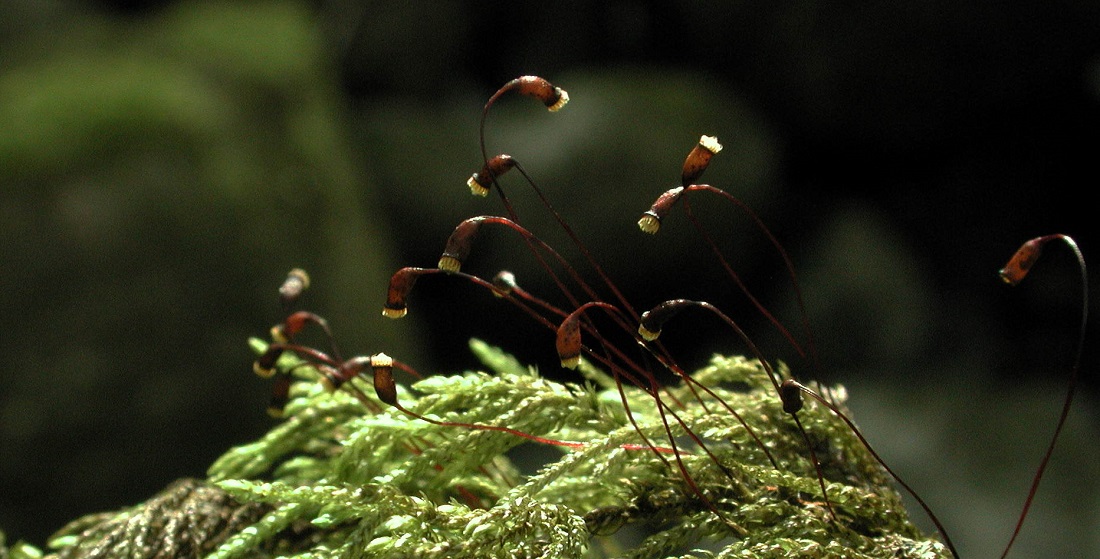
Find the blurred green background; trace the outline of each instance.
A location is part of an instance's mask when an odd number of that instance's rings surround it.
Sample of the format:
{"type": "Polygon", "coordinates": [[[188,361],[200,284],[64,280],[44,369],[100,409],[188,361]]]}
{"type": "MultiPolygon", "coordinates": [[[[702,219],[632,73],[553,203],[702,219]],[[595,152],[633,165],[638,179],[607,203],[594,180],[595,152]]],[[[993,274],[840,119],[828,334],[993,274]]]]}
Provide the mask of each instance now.
{"type": "MultiPolygon", "coordinates": [[[[471,198],[463,181],[481,165],[476,132],[483,103],[499,85],[518,75],[540,74],[571,92],[567,109],[551,115],[529,99],[503,99],[487,121],[488,149],[519,159],[640,310],[672,297],[706,298],[737,317],[770,357],[785,359],[803,376],[844,383],[853,391],[857,419],[884,454],[941,514],[964,556],[988,555],[1003,547],[1058,411],[1080,312],[1080,283],[1069,251],[1053,245],[1033,278],[1014,290],[1001,285],[994,273],[1026,238],[1054,232],[1071,233],[1095,262],[1100,243],[1085,194],[1100,183],[1100,4],[1086,0],[1034,3],[674,2],[564,2],[545,10],[519,3],[442,1],[406,6],[378,2],[13,2],[0,3],[0,312],[0,530],[36,542],[77,515],[136,503],[179,476],[199,476],[221,451],[264,433],[269,384],[252,376],[245,340],[280,319],[275,289],[292,266],[306,267],[316,281],[304,304],[329,318],[346,352],[388,352],[425,371],[452,372],[475,366],[464,343],[477,335],[560,377],[550,335],[466,283],[423,279],[402,322],[379,317],[388,275],[401,265],[433,266],[452,227],[468,216],[502,213],[498,200],[471,198]],[[821,365],[802,361],[736,293],[678,212],[655,239],[637,232],[636,216],[678,179],[682,159],[701,134],[716,135],[725,146],[704,179],[741,197],[771,226],[796,261],[821,365]]],[[[1086,349],[1085,389],[1015,556],[1095,557],[1100,551],[1100,461],[1094,343],[1086,349]]],[[[799,319],[781,260],[744,215],[722,204],[703,204],[702,214],[756,295],[795,330],[799,319]]],[[[488,276],[508,267],[531,292],[553,293],[514,235],[495,230],[484,235],[466,269],[488,276]]],[[[723,328],[702,318],[670,323],[666,341],[693,368],[714,352],[745,351],[723,328]]],[[[527,225],[572,259],[577,255],[511,175],[505,183],[527,225]]]]}

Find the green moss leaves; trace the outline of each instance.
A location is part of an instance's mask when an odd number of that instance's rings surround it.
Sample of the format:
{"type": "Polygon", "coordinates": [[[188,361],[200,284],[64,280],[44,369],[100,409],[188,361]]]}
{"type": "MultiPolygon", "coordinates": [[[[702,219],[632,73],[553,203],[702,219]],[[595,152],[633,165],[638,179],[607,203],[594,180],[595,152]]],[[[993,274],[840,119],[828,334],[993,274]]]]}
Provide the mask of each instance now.
{"type": "Polygon", "coordinates": [[[829,516],[801,436],[784,413],[762,368],[748,359],[718,357],[694,376],[742,416],[742,424],[711,396],[698,399],[682,386],[665,389],[659,409],[651,393],[632,387],[615,388],[609,377],[586,366],[581,370],[604,386],[555,383],[542,378],[503,353],[475,340],[471,345],[493,372],[429,377],[401,390],[398,398],[408,409],[439,420],[506,426],[538,436],[584,444],[571,446],[541,445],[505,432],[433,424],[408,416],[375,400],[366,386],[327,394],[316,383],[316,372],[288,357],[279,365],[296,377],[285,419],[259,440],[230,450],[211,466],[208,483],[189,482],[130,510],[78,520],[52,542],[58,556],[151,557],[173,545],[174,557],[240,558],[497,557],[944,557],[944,547],[916,532],[881,470],[829,410],[809,402],[800,415],[827,476],[829,497],[840,521],[829,516]],[[748,424],[778,463],[776,469],[748,433],[748,424]],[[627,419],[622,401],[628,401],[637,429],[627,419]],[[528,450],[544,456],[532,464],[528,450]]]}

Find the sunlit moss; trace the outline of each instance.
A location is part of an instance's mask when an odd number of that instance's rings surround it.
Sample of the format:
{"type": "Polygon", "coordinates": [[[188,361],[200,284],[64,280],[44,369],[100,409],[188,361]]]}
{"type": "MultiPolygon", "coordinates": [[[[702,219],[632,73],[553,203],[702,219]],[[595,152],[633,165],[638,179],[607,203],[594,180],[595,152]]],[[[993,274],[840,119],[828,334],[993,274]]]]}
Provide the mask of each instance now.
{"type": "MultiPolygon", "coordinates": [[[[717,357],[695,376],[729,404],[765,444],[779,466],[774,468],[743,425],[708,396],[701,403],[681,386],[667,391],[684,405],[665,409],[693,489],[671,453],[644,449],[640,433],[628,422],[620,400],[627,398],[640,431],[657,446],[671,446],[651,395],[637,388],[555,383],[542,378],[502,352],[475,340],[471,347],[494,372],[429,377],[398,393],[401,403],[418,413],[449,421],[512,427],[541,437],[585,443],[579,447],[545,445],[555,456],[541,465],[519,467],[512,461],[530,441],[497,431],[436,425],[412,418],[373,399],[365,383],[361,394],[321,391],[311,367],[297,367],[285,420],[257,441],[231,449],[211,466],[208,481],[180,482],[144,504],[120,512],[95,515],[74,522],[51,540],[51,557],[153,557],[169,548],[173,557],[243,558],[248,557],[705,557],[945,557],[945,548],[915,530],[886,476],[843,425],[825,408],[810,403],[800,414],[828,478],[828,493],[839,520],[831,519],[800,435],[784,414],[764,371],[753,360],[717,357]],[[691,443],[679,421],[701,437],[713,458],[691,443]]],[[[10,557],[28,557],[26,548],[11,548],[10,557]]],[[[279,366],[292,368],[295,358],[287,358],[279,366]]],[[[589,369],[588,377],[608,380],[589,369]]]]}

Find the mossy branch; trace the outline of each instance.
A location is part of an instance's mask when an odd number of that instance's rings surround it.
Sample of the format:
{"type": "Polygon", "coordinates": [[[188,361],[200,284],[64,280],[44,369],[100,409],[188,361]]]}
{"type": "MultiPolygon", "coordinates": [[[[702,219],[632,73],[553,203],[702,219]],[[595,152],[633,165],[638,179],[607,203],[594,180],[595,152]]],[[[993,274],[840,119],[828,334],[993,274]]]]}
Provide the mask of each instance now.
{"type": "MultiPolygon", "coordinates": [[[[181,480],[144,504],[118,512],[88,516],[65,527],[50,543],[49,557],[205,557],[209,558],[512,557],[947,557],[945,547],[914,529],[887,477],[843,423],[824,407],[810,403],[799,414],[822,464],[837,522],[829,515],[804,443],[758,363],[739,357],[716,357],[694,376],[737,410],[780,465],[775,469],[741,423],[705,397],[701,403],[682,386],[668,389],[685,406],[666,409],[704,440],[713,458],[691,444],[677,420],[670,421],[685,465],[699,491],[691,490],[669,453],[639,447],[643,439],[627,419],[621,399],[626,398],[641,432],[656,444],[669,444],[653,397],[637,387],[616,388],[609,376],[585,364],[586,385],[550,382],[500,351],[475,340],[470,345],[492,373],[428,377],[399,392],[399,402],[416,413],[446,421],[511,427],[537,436],[585,443],[579,448],[546,446],[557,451],[556,459],[524,472],[509,459],[531,441],[504,432],[439,425],[413,418],[379,402],[367,390],[326,393],[316,381],[317,372],[286,355],[279,367],[296,375],[285,420],[255,442],[232,449],[210,466],[207,481],[181,480]],[[620,536],[628,525],[642,535],[639,542],[620,536]]],[[[39,550],[21,543],[9,549],[0,546],[0,559],[32,558],[39,550]]],[[[833,389],[832,395],[842,401],[844,389],[833,389]]]]}

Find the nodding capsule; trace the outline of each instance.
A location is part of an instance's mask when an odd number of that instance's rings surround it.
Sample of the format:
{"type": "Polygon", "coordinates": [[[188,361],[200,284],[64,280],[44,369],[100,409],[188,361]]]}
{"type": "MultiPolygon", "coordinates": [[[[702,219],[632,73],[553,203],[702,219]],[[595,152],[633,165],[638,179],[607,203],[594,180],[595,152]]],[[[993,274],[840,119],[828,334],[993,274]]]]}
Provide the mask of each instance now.
{"type": "Polygon", "coordinates": [[[682,185],[686,187],[696,182],[706,169],[712,156],[718,153],[722,148],[716,137],[703,135],[694,147],[685,160],[682,171],[682,185]]]}
{"type": "Polygon", "coordinates": [[[373,381],[375,390],[378,397],[382,402],[391,405],[396,405],[397,401],[396,385],[393,379],[392,370],[394,362],[392,358],[383,353],[378,353],[369,358],[370,365],[373,370],[373,381]]]}
{"type": "Polygon", "coordinates": [[[445,249],[438,262],[438,269],[451,273],[460,271],[462,265],[468,256],[483,220],[479,218],[470,218],[459,224],[448,239],[445,249]]]}
{"type": "Polygon", "coordinates": [[[650,234],[655,234],[659,231],[662,219],[667,215],[671,208],[679,198],[684,191],[684,187],[675,187],[661,194],[651,207],[641,217],[638,222],[639,229],[644,232],[650,234]]]}
{"type": "Polygon", "coordinates": [[[284,309],[293,304],[297,299],[310,285],[310,280],[308,275],[303,269],[295,268],[289,272],[287,277],[279,288],[280,300],[284,309]]]}
{"type": "Polygon", "coordinates": [[[1015,286],[1024,279],[1031,268],[1041,255],[1042,248],[1048,237],[1038,237],[1025,242],[1013,255],[1005,266],[998,272],[1001,279],[1010,285],[1015,286]]]}
{"type": "Polygon", "coordinates": [[[638,331],[639,336],[646,341],[653,341],[659,337],[664,323],[671,318],[686,306],[696,304],[695,302],[683,299],[676,299],[663,302],[641,315],[638,331]]]}
{"type": "Polygon", "coordinates": [[[382,315],[394,319],[401,318],[407,314],[406,299],[423,269],[406,267],[398,270],[392,275],[388,289],[386,302],[382,311],[382,315]]]}
{"type": "Polygon", "coordinates": [[[487,161],[479,172],[474,173],[467,181],[467,186],[470,188],[471,194],[479,196],[486,196],[491,188],[494,179],[499,177],[511,169],[515,166],[515,160],[510,156],[506,154],[501,154],[495,156],[487,161]]]}
{"type": "Polygon", "coordinates": [[[272,338],[278,343],[288,343],[292,338],[303,330],[307,324],[312,323],[316,324],[326,331],[328,330],[327,322],[323,317],[307,311],[297,311],[286,318],[283,323],[273,327],[271,331],[272,338]]]}
{"type": "Polygon", "coordinates": [[[254,361],[253,370],[256,375],[262,378],[271,378],[275,373],[275,364],[284,352],[284,348],[278,345],[272,344],[254,361]]]}
{"type": "Polygon", "coordinates": [[[552,112],[558,111],[568,103],[569,97],[566,91],[553,85],[543,78],[536,76],[521,76],[504,85],[500,90],[516,89],[520,94],[538,99],[552,112]]]}
{"type": "Polygon", "coordinates": [[[802,386],[792,379],[785,379],[780,386],[780,396],[783,406],[784,413],[792,414],[796,413],[803,408],[802,391],[802,386]]]}

